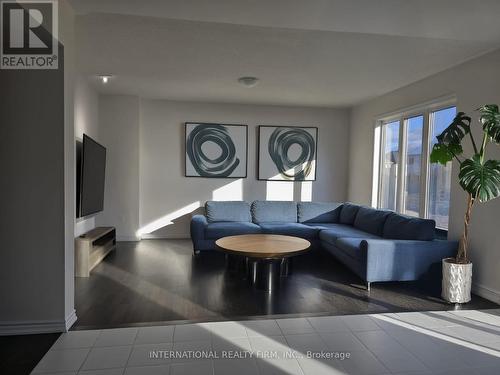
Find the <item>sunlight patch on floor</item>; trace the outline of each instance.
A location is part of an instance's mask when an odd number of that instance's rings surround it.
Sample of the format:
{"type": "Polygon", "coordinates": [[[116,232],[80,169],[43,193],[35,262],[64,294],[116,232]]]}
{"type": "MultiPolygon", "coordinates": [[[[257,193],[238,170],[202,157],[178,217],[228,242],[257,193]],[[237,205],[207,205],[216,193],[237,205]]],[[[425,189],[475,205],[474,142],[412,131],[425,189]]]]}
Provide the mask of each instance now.
{"type": "MultiPolygon", "coordinates": [[[[500,351],[486,347],[486,346],[476,343],[448,334],[443,333],[438,331],[439,328],[426,328],[421,326],[416,323],[413,324],[403,320],[397,319],[388,314],[383,314],[379,315],[373,315],[372,317],[380,321],[386,322],[398,327],[406,329],[420,333],[430,337],[436,339],[477,351],[492,356],[500,358],[500,351]]],[[[484,333],[484,328],[479,326],[475,329],[471,328],[479,334],[484,333]]],[[[450,330],[454,327],[453,326],[451,327],[444,327],[450,330]]],[[[500,336],[498,336],[498,340],[500,341],[500,336]]],[[[456,326],[460,328],[463,328],[460,326],[456,326]]]]}
{"type": "Polygon", "coordinates": [[[140,296],[173,312],[181,317],[192,316],[193,313],[201,317],[219,317],[219,314],[213,312],[189,300],[138,277],[110,264],[106,264],[106,267],[101,268],[94,271],[104,277],[109,278],[115,282],[135,292],[140,296]]]}

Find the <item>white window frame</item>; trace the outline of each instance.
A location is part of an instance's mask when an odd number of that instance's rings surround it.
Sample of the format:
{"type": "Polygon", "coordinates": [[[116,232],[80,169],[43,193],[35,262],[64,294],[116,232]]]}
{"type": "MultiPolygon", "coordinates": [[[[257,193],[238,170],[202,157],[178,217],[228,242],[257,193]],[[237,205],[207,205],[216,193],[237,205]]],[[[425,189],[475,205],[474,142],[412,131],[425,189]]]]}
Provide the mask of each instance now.
{"type": "Polygon", "coordinates": [[[428,204],[429,184],[430,164],[429,159],[431,143],[432,139],[430,139],[432,119],[433,113],[445,109],[457,106],[456,96],[449,96],[386,114],[378,115],[375,121],[374,138],[374,157],[373,170],[372,203],[372,207],[380,207],[382,188],[381,190],[382,180],[381,176],[385,144],[383,126],[392,122],[399,121],[399,146],[400,162],[398,166],[396,197],[396,212],[405,213],[405,197],[404,197],[406,178],[406,163],[407,159],[406,140],[408,124],[408,119],[418,116],[423,116],[423,136],[422,143],[420,201],[419,204],[419,217],[428,218],[428,204]]]}

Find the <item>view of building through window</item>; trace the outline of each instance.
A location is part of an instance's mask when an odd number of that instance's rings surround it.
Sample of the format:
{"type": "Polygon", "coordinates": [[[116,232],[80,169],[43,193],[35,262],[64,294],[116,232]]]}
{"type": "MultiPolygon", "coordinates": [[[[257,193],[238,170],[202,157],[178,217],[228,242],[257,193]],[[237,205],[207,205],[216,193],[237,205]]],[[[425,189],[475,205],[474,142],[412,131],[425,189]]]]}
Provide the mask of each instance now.
{"type": "Polygon", "coordinates": [[[404,203],[404,213],[411,216],[419,216],[420,207],[422,150],[424,119],[423,115],[419,115],[408,119],[406,124],[407,128],[406,135],[406,154],[404,203]]]}
{"type": "MultiPolygon", "coordinates": [[[[452,162],[448,162],[446,166],[439,164],[430,164],[429,175],[429,181],[427,207],[427,217],[435,220],[437,227],[444,228],[448,228],[448,219],[450,194],[452,162]]],[[[436,136],[440,134],[452,121],[456,113],[456,107],[451,107],[431,113],[430,130],[431,151],[433,146],[437,141],[436,136]]]]}
{"type": "Polygon", "coordinates": [[[410,216],[435,219],[437,227],[447,229],[450,195],[451,173],[452,163],[450,162],[445,166],[437,164],[430,164],[428,156],[424,157],[424,150],[430,152],[437,141],[436,137],[451,123],[456,113],[456,107],[449,107],[435,111],[423,110],[420,114],[409,117],[401,116],[398,120],[382,123],[380,165],[378,207],[403,213],[410,216]],[[426,126],[429,126],[428,132],[424,131],[426,126]],[[425,186],[426,191],[422,191],[425,186]]]}

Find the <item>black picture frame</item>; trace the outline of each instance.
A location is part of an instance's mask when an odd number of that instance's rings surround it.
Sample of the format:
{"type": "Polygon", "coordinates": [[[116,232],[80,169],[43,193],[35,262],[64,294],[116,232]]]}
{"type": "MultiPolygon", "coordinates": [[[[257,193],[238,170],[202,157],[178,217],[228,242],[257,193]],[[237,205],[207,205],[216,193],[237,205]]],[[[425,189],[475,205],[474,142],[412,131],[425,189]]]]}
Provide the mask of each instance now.
{"type": "Polygon", "coordinates": [[[184,123],[184,177],[191,178],[204,178],[227,179],[236,179],[247,178],[248,174],[248,125],[244,124],[221,123],[207,122],[201,122],[189,121],[184,123]],[[188,160],[189,158],[187,149],[188,135],[188,125],[212,126],[217,125],[227,127],[245,127],[245,148],[244,175],[238,176],[207,176],[188,174],[188,160]]]}
{"type": "Polygon", "coordinates": [[[257,176],[257,180],[262,181],[288,182],[305,182],[309,181],[313,182],[317,180],[317,174],[318,162],[317,158],[318,154],[318,127],[312,126],[301,126],[271,125],[258,125],[257,144],[257,168],[256,172],[257,176]],[[261,161],[260,157],[261,145],[261,128],[287,128],[292,129],[296,128],[303,129],[314,129],[315,133],[315,146],[314,153],[315,157],[314,178],[305,180],[298,180],[276,179],[262,178],[260,175],[260,171],[261,161]]]}

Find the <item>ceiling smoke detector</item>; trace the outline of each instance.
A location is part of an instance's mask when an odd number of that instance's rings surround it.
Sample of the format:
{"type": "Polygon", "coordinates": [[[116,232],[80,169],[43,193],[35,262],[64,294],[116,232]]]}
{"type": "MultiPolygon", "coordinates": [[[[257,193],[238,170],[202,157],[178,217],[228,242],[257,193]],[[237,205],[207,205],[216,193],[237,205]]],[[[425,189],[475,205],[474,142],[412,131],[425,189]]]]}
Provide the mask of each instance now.
{"type": "Polygon", "coordinates": [[[246,77],[240,77],[238,80],[239,83],[244,86],[248,88],[250,88],[255,86],[258,84],[259,80],[258,78],[249,76],[244,76],[246,77]]]}

